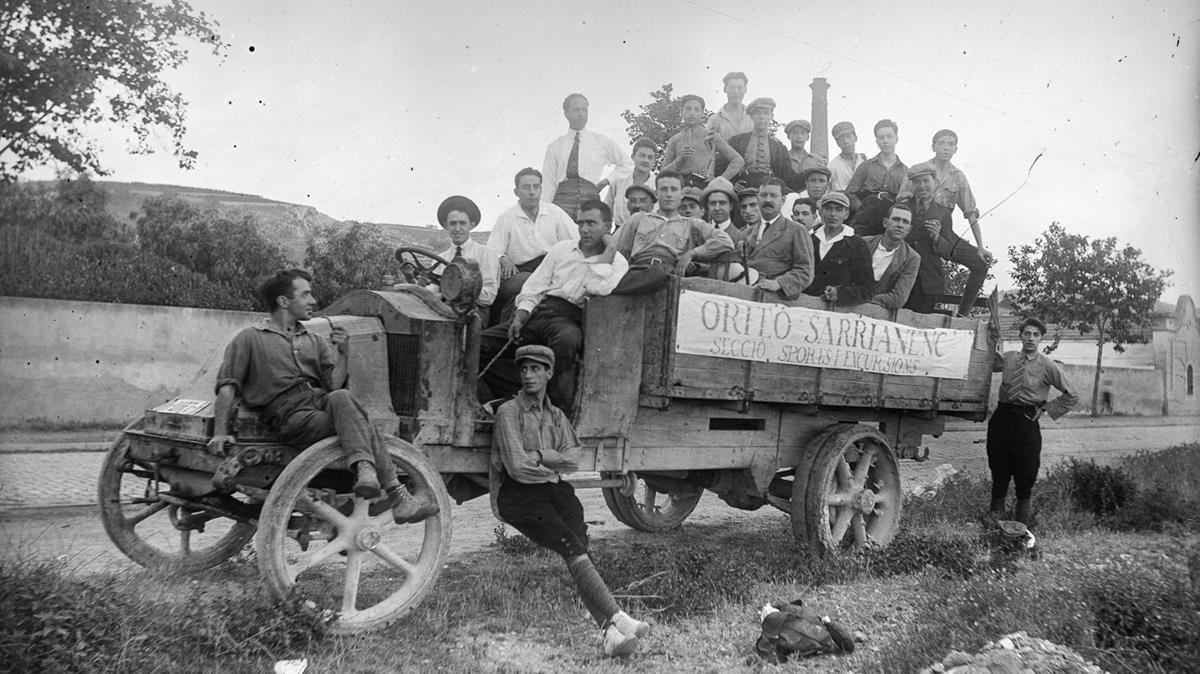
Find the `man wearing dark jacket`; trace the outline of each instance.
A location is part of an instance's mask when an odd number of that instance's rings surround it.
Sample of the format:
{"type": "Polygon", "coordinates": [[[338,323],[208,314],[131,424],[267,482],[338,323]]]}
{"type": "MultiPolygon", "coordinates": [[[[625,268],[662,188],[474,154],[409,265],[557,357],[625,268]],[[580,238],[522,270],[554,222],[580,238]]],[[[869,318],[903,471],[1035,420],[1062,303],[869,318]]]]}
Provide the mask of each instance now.
{"type": "MultiPolygon", "coordinates": [[[[772,98],[756,98],[746,107],[755,127],[751,132],[738,135],[730,139],[729,143],[733,150],[743,158],[745,163],[742,172],[735,176],[733,183],[741,183],[751,187],[757,187],[765,178],[773,176],[782,180],[787,184],[792,184],[798,179],[792,168],[791,158],[787,148],[771,135],[770,128],[772,122],[775,103],[772,98]]],[[[724,173],[728,162],[718,161],[716,174],[724,173]]]]}
{"type": "Polygon", "coordinates": [[[843,225],[849,211],[849,198],[842,192],[828,192],[822,198],[820,204],[821,217],[824,224],[813,232],[811,236],[816,263],[813,281],[805,291],[807,295],[817,296],[838,306],[846,306],[866,302],[871,298],[875,284],[870,253],[865,243],[850,228],[843,225]]]}

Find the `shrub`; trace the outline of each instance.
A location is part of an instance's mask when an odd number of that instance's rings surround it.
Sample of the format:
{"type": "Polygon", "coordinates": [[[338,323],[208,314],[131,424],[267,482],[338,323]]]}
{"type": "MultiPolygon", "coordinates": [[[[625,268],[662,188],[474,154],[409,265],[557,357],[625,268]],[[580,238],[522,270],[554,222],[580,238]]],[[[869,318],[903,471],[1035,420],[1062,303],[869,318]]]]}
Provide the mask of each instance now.
{"type": "Polygon", "coordinates": [[[1072,458],[1066,462],[1066,470],[1069,480],[1069,495],[1074,505],[1078,510],[1102,517],[1111,515],[1127,503],[1137,491],[1137,486],[1128,473],[1119,467],[1098,465],[1093,460],[1083,461],[1072,458]]]}

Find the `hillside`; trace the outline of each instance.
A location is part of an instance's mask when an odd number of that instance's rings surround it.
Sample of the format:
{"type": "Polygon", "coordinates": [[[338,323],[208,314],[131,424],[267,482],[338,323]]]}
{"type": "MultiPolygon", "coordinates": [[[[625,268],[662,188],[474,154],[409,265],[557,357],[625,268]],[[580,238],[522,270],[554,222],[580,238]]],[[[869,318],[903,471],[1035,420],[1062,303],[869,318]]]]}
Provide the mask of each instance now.
{"type": "MultiPolygon", "coordinates": [[[[255,195],[243,194],[213,189],[160,184],[95,181],[96,185],[104,189],[110,195],[109,212],[120,222],[133,228],[136,215],[146,197],[169,195],[216,210],[229,217],[252,216],[258,224],[263,235],[278,244],[296,264],[303,263],[305,246],[313,233],[321,227],[354,225],[356,221],[339,221],[310,206],[274,200],[255,195]]],[[[398,247],[403,245],[424,247],[439,251],[448,246],[448,237],[441,229],[388,223],[371,223],[379,226],[390,245],[398,247]]],[[[485,242],[487,233],[480,233],[476,238],[485,242]]]]}

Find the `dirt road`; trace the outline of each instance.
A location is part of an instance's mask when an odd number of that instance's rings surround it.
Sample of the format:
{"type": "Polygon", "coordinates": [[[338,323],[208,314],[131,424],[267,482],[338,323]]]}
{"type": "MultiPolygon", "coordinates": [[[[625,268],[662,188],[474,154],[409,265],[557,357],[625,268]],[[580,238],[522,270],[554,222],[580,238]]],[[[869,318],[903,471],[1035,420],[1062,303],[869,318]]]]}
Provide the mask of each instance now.
{"type": "MultiPolygon", "coordinates": [[[[87,572],[134,567],[132,563],[113,547],[102,529],[94,506],[30,510],[11,510],[0,513],[0,540],[5,541],[4,554],[11,557],[51,557],[60,559],[71,569],[87,572]]],[[[1050,421],[1044,424],[1043,466],[1070,457],[1090,457],[1102,462],[1140,450],[1156,450],[1200,439],[1200,429],[1193,425],[1164,425],[1161,419],[1107,419],[1095,425],[1080,423],[1061,427],[1050,421]]],[[[938,466],[947,463],[960,470],[986,470],[983,424],[968,430],[955,430],[927,442],[931,460],[921,463],[902,461],[902,473],[907,489],[929,480],[938,466]]],[[[486,497],[455,507],[452,555],[467,554],[494,542],[497,522],[492,516],[486,497]]],[[[750,526],[767,518],[785,518],[784,514],[770,507],[751,513],[732,509],[711,494],[706,494],[688,522],[744,522],[750,526]]],[[[580,491],[594,536],[640,536],[615,520],[606,509],[600,490],[580,491]]]]}

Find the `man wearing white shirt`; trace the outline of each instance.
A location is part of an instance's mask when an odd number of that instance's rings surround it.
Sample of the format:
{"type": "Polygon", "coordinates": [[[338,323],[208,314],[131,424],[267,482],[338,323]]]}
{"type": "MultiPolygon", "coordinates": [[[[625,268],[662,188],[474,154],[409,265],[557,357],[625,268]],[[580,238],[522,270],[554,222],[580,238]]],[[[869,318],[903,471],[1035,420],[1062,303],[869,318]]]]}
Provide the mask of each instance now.
{"type": "Polygon", "coordinates": [[[834,191],[844,191],[847,187],[856,170],[866,159],[864,154],[856,152],[857,135],[853,124],[845,120],[834,125],[831,134],[840,150],[839,154],[829,160],[827,166],[830,171],[830,183],[829,188],[834,191]]]}
{"type": "Polygon", "coordinates": [[[895,204],[889,210],[883,234],[863,238],[872,257],[873,273],[876,285],[870,302],[894,311],[904,306],[915,283],[922,257],[904,240],[912,228],[912,212],[910,207],[903,204],[895,204]]]}
{"type": "Polygon", "coordinates": [[[742,246],[746,252],[747,266],[758,271],[759,277],[755,285],[763,290],[775,293],[784,300],[794,300],[805,290],[813,276],[813,252],[807,229],[785,217],[781,214],[786,186],[783,180],[770,175],[757,190],[757,209],[761,215],[759,222],[747,225],[742,246]]]}
{"type": "MultiPolygon", "coordinates": [[[[552,402],[570,415],[572,410],[577,355],[582,344],[582,307],[589,296],[609,295],[628,270],[628,261],[618,253],[613,253],[612,262],[606,263],[606,235],[611,224],[611,210],[599,199],[581,203],[578,224],[579,241],[562,241],[551,247],[543,262],[527,281],[518,299],[512,320],[486,329],[481,336],[480,363],[486,365],[503,350],[507,353],[515,349],[515,344],[542,344],[553,349],[557,366],[549,389],[552,402]]],[[[484,399],[515,393],[520,386],[510,358],[503,358],[483,374],[484,399]]]]}
{"type": "MultiPolygon", "coordinates": [[[[737,191],[731,183],[721,175],[710,181],[700,197],[708,210],[709,220],[717,230],[722,231],[729,235],[735,246],[735,251],[723,255],[717,262],[727,262],[725,273],[717,278],[733,282],[744,280],[747,269],[743,264],[743,257],[738,251],[746,230],[734,224],[732,218],[733,210],[738,203],[737,191]]],[[[750,269],[749,283],[754,284],[758,279],[757,270],[750,269]]]]}
{"type": "Polygon", "coordinates": [[[618,227],[634,212],[629,207],[627,197],[629,189],[634,186],[643,187],[652,194],[654,190],[654,176],[653,169],[657,154],[657,144],[649,137],[640,137],[634,143],[632,153],[634,168],[629,178],[612,180],[606,200],[612,212],[614,225],[618,227]]]}
{"type": "Polygon", "coordinates": [[[875,285],[871,255],[862,239],[854,235],[854,230],[843,225],[848,213],[850,199],[842,192],[829,192],[823,196],[820,202],[820,214],[824,224],[812,233],[813,250],[816,263],[811,284],[804,292],[809,295],[819,297],[838,306],[846,306],[866,302],[871,298],[875,285]]]}
{"type": "Polygon", "coordinates": [[[563,112],[569,124],[568,133],[552,141],[546,149],[543,172],[543,191],[545,199],[563,208],[569,215],[574,216],[579,204],[588,199],[598,199],[601,191],[612,182],[628,178],[633,172],[632,160],[628,153],[612,139],[585,129],[588,119],[588,99],[580,93],[572,93],[563,100],[563,112]],[[610,164],[616,167],[608,177],[603,176],[604,169],[610,164]]]}
{"type": "Polygon", "coordinates": [[[496,298],[491,309],[491,323],[497,322],[506,305],[519,294],[524,283],[540,263],[548,250],[559,241],[574,240],[577,236],[577,229],[571,217],[559,207],[542,201],[543,175],[535,169],[527,167],[520,170],[514,178],[514,193],[519,202],[499,215],[495,223],[487,245],[498,254],[501,267],[501,279],[496,298]]]}
{"type": "Polygon", "coordinates": [[[445,199],[438,209],[438,221],[450,236],[451,244],[449,248],[441,253],[440,257],[449,261],[457,257],[475,261],[478,265],[482,278],[482,287],[476,304],[482,320],[487,324],[490,308],[496,297],[500,279],[500,260],[495,251],[473,240],[469,233],[478,225],[481,216],[477,205],[467,197],[456,195],[445,199]]]}

